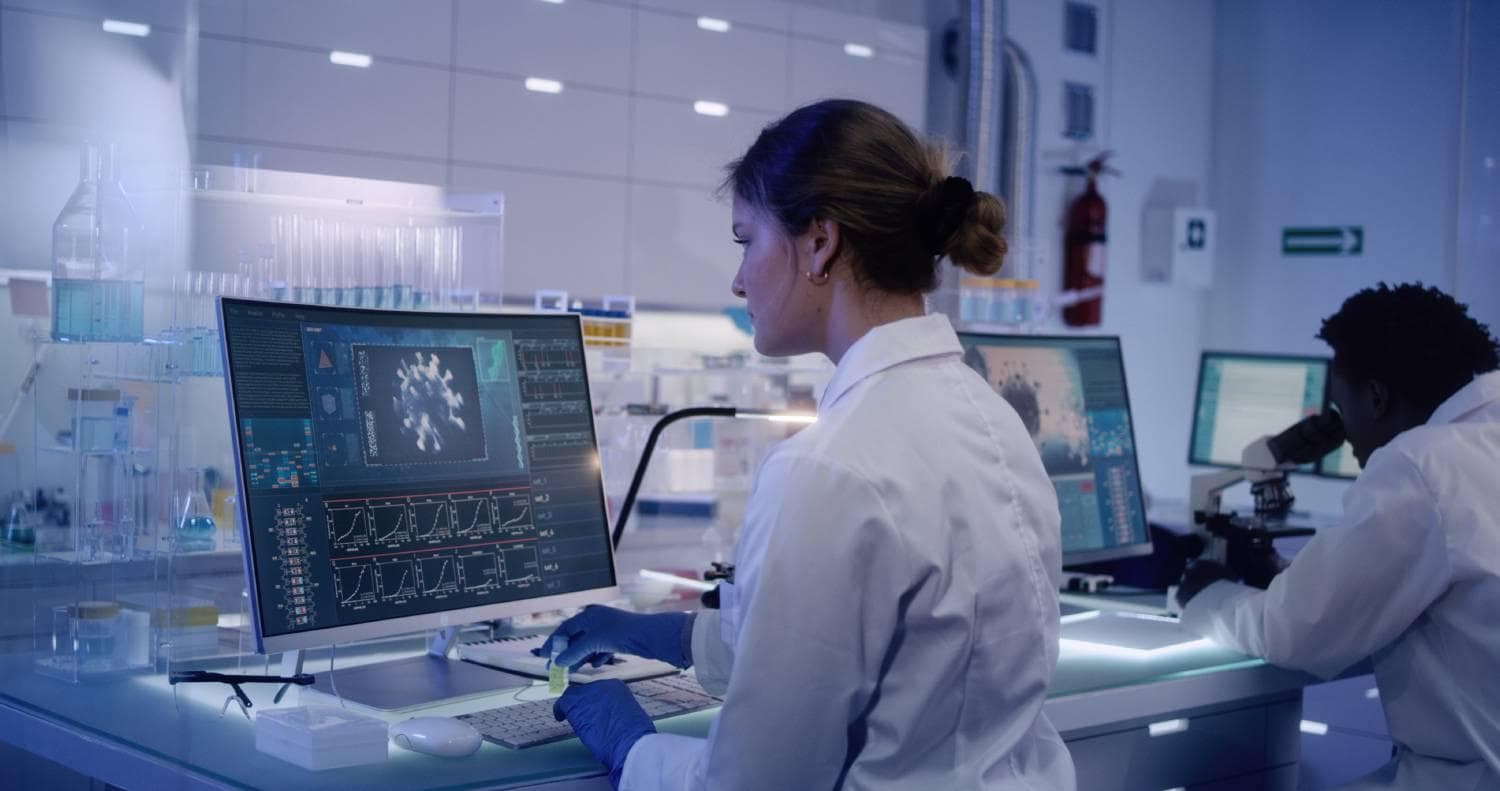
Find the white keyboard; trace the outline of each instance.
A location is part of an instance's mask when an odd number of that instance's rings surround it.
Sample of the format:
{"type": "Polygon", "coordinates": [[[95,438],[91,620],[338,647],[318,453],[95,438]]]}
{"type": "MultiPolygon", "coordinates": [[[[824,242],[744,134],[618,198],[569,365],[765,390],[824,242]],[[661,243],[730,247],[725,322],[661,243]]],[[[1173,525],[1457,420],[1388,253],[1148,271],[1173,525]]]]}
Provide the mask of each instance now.
{"type": "MultiPolygon", "coordinates": [[[[486,740],[514,749],[519,749],[571,738],[575,735],[568,721],[555,721],[553,713],[554,698],[546,698],[458,716],[478,730],[486,740]]],[[[648,715],[654,720],[685,714],[718,706],[722,701],[708,694],[692,676],[677,675],[630,683],[629,688],[648,715]]]]}

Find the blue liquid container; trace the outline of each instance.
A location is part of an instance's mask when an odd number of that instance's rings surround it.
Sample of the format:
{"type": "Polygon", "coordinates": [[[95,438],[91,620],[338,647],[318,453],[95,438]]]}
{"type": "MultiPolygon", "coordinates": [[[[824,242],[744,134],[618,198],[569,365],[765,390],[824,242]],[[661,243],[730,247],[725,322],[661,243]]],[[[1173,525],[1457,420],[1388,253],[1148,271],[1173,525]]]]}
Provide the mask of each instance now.
{"type": "Polygon", "coordinates": [[[112,156],[102,165],[97,149],[87,145],[81,158],[79,183],[55,221],[53,231],[52,339],[67,342],[135,342],[143,339],[145,303],[144,271],[137,248],[143,235],[134,212],[119,183],[112,156]]]}
{"type": "Polygon", "coordinates": [[[190,515],[179,523],[174,536],[177,550],[185,552],[206,551],[215,549],[215,540],[216,524],[212,516],[204,515],[190,515]]]}

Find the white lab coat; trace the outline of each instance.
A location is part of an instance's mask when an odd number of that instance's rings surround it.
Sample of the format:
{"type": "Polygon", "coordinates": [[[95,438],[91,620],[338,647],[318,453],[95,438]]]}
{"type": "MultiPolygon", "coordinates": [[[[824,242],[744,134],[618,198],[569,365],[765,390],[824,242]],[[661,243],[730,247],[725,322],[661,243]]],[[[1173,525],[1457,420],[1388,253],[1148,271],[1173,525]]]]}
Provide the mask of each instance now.
{"type": "Polygon", "coordinates": [[[1441,405],[1425,425],[1403,433],[1373,455],[1344,498],[1344,526],[1314,536],[1265,592],[1223,581],[1210,585],[1185,607],[1181,623],[1201,634],[1284,667],[1302,669],[1327,679],[1370,656],[1397,755],[1390,766],[1351,787],[1448,790],[1500,789],[1500,371],[1480,376],[1441,405]]]}
{"type": "Polygon", "coordinates": [[[721,586],[721,611],[700,614],[692,634],[696,670],[707,687],[727,683],[724,703],[706,739],[650,734],[633,746],[624,768],[621,789],[1017,789],[1073,789],[1072,758],[1041,710],[1057,659],[1060,520],[1054,490],[1018,415],[960,360],[961,348],[946,316],[932,315],[878,326],[857,342],[841,361],[819,405],[818,422],[774,448],[760,468],[736,554],[735,582],[721,586]]]}

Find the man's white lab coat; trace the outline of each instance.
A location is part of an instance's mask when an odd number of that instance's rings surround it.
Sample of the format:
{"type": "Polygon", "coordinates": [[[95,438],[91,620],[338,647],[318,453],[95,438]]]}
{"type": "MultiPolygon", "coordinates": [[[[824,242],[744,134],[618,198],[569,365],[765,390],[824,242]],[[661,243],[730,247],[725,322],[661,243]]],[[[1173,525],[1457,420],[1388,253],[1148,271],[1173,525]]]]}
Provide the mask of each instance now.
{"type": "Polygon", "coordinates": [[[696,670],[707,688],[727,688],[725,702],[706,740],[663,734],[647,735],[632,748],[623,770],[622,789],[928,789],[1073,789],[1072,759],[1041,709],[1057,659],[1060,522],[1054,491],[1020,418],[960,358],[961,348],[947,318],[933,315],[875,327],[846,353],[822,398],[818,422],[772,450],[759,472],[735,558],[735,582],[721,586],[721,611],[700,613],[692,637],[696,670]]]}
{"type": "Polygon", "coordinates": [[[1344,497],[1344,526],[1315,535],[1265,592],[1227,582],[1216,582],[1190,601],[1181,618],[1187,628],[1273,663],[1329,678],[1370,656],[1397,755],[1390,765],[1352,787],[1450,790],[1500,789],[1500,371],[1479,377],[1442,404],[1424,426],[1404,432],[1375,454],[1344,497]]]}

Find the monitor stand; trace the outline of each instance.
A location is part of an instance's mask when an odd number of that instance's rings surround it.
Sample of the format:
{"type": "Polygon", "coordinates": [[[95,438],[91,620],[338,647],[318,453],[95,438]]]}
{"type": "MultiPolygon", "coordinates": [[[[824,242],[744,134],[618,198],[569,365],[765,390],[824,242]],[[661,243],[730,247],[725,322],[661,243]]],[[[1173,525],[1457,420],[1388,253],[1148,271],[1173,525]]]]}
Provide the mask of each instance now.
{"type": "MultiPolygon", "coordinates": [[[[315,689],[346,701],[385,711],[402,711],[460,699],[488,695],[501,690],[524,687],[532,683],[528,678],[448,657],[458,635],[458,627],[446,627],[434,636],[424,654],[406,658],[366,664],[316,673],[315,689]]],[[[302,651],[293,651],[283,655],[283,675],[292,675],[302,671],[302,651]]]]}

